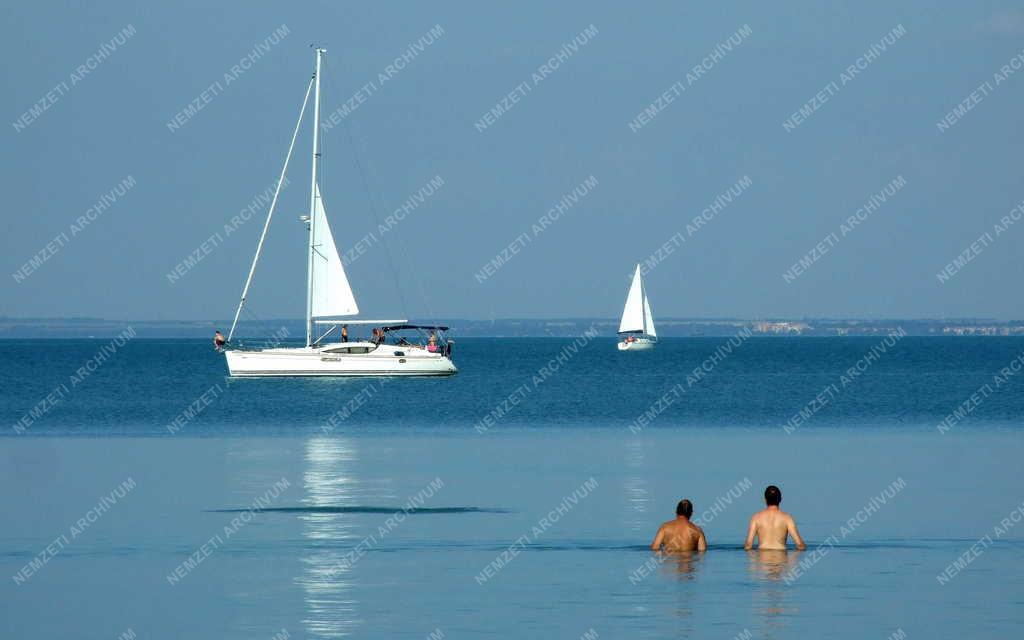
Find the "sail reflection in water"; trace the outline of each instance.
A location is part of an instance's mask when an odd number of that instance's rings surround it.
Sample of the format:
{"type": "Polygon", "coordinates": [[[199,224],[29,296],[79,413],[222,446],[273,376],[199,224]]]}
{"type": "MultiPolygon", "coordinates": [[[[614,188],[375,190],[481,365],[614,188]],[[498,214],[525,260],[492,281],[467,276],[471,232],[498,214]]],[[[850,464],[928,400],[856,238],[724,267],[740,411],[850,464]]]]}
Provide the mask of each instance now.
{"type": "MultiPolygon", "coordinates": [[[[304,623],[308,637],[336,637],[350,635],[360,624],[358,602],[354,597],[357,567],[351,563],[349,554],[360,542],[365,534],[358,526],[358,520],[348,513],[309,512],[300,514],[307,551],[302,559],[302,575],[296,580],[303,589],[307,612],[304,623]]],[[[351,441],[339,438],[311,438],[306,444],[303,504],[310,507],[355,506],[367,499],[372,503],[393,498],[388,481],[383,486],[372,484],[368,487],[353,474],[353,468],[357,462],[357,453],[351,441]]]]}
{"type": "Polygon", "coordinates": [[[627,500],[625,516],[625,523],[631,533],[638,533],[650,526],[649,518],[647,514],[650,502],[648,482],[644,476],[645,472],[645,454],[642,443],[634,439],[626,444],[626,464],[628,471],[624,484],[625,495],[627,500]]]}

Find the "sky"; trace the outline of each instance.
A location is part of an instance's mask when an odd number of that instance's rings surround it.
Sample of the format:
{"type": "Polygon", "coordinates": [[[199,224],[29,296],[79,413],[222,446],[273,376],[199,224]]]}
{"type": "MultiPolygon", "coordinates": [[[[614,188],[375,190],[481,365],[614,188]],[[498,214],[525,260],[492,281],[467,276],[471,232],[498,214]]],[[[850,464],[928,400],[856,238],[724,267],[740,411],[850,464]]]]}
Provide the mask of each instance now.
{"type": "MultiPolygon", "coordinates": [[[[323,193],[340,253],[350,252],[349,277],[364,317],[475,318],[614,317],[620,315],[634,267],[641,262],[655,317],[1024,318],[1021,216],[1024,82],[1024,9],[1012,2],[932,3],[858,3],[846,7],[766,3],[556,3],[455,4],[267,3],[24,3],[4,5],[2,168],[4,191],[0,317],[95,317],[122,320],[221,320],[233,314],[263,225],[265,205],[245,220],[231,222],[277,180],[313,67],[313,42],[327,48],[322,87],[323,193]],[[399,219],[387,217],[417,193],[424,196],[399,219]]],[[[308,213],[312,113],[304,122],[248,301],[254,318],[302,317],[305,306],[307,236],[297,216],[308,213]]]]}

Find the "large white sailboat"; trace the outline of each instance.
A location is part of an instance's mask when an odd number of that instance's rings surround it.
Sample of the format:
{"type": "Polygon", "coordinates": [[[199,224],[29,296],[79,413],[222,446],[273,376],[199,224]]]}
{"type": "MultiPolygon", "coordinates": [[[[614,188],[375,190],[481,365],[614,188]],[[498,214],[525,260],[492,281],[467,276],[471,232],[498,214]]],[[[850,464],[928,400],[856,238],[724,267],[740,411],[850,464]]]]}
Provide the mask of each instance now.
{"type": "Polygon", "coordinates": [[[316,72],[310,80],[281,174],[231,328],[224,351],[230,375],[245,377],[306,376],[410,376],[451,375],[457,372],[451,358],[452,342],[444,337],[448,327],[411,325],[405,320],[367,320],[345,319],[360,313],[330,228],[318,181],[321,64],[325,50],[316,48],[316,72]],[[309,237],[306,318],[306,343],[304,347],[236,348],[231,342],[255,272],[311,92],[314,94],[312,172],[309,215],[301,218],[307,225],[309,237]],[[348,326],[373,325],[373,338],[349,342],[347,337],[348,326]],[[411,342],[397,332],[419,330],[422,341],[411,342]],[[331,337],[341,327],[340,335],[331,337]]]}
{"type": "Polygon", "coordinates": [[[626,351],[648,350],[653,348],[657,340],[657,336],[650,305],[643,282],[640,265],[638,263],[627,297],[618,333],[622,338],[618,344],[618,350],[626,351]]]}

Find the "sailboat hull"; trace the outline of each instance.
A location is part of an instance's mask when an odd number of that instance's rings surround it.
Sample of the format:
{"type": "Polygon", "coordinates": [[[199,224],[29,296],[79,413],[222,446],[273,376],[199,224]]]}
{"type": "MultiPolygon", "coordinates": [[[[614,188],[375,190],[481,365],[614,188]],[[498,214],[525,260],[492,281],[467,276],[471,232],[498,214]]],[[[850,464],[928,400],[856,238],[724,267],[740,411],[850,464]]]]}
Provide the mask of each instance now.
{"type": "Polygon", "coordinates": [[[655,341],[648,338],[641,337],[633,341],[629,342],[623,340],[618,343],[618,351],[639,351],[654,349],[655,341]]]}
{"type": "Polygon", "coordinates": [[[447,376],[456,373],[457,369],[451,359],[440,353],[430,352],[423,348],[382,345],[366,353],[350,353],[346,350],[360,350],[365,347],[356,342],[347,344],[308,348],[280,348],[260,350],[230,350],[225,352],[229,373],[233,377],[336,377],[447,376]]]}

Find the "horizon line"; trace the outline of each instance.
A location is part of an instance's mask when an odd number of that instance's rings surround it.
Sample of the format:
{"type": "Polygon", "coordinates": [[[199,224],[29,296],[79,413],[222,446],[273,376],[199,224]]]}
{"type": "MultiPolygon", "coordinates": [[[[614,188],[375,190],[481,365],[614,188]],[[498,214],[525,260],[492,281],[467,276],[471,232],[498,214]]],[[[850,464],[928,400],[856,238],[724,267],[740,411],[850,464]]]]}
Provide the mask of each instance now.
{"type": "MultiPolygon", "coordinates": [[[[866,322],[876,323],[883,322],[982,322],[1007,324],[1024,322],[1024,318],[1003,319],[979,316],[954,316],[944,317],[924,316],[918,317],[906,316],[868,317],[846,316],[803,316],[665,316],[657,320],[659,324],[669,322],[866,322]]],[[[229,319],[168,319],[112,318],[93,316],[0,316],[0,323],[11,322],[89,322],[150,324],[159,323],[194,324],[224,324],[229,319]]],[[[577,315],[573,316],[476,318],[452,316],[422,316],[421,321],[445,320],[478,323],[513,322],[570,322],[581,321],[618,322],[618,316],[599,316],[577,315]]],[[[306,322],[302,317],[270,317],[263,319],[252,319],[240,320],[239,324],[262,324],[276,322],[306,322]]],[[[350,321],[357,321],[359,317],[353,317],[350,321]]],[[[338,324],[343,324],[345,320],[339,320],[338,324]]]]}

